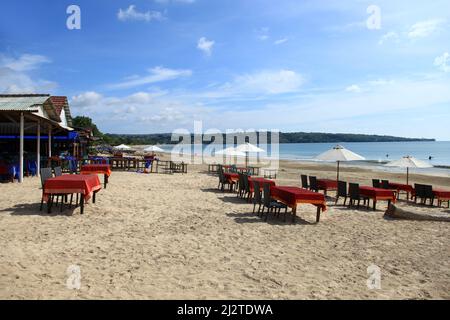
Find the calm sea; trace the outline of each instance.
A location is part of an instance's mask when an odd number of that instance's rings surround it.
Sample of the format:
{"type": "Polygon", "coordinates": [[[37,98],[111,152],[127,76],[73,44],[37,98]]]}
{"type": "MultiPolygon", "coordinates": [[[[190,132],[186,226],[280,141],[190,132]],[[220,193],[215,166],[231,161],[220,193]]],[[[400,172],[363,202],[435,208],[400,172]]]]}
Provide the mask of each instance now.
{"type": "MultiPolygon", "coordinates": [[[[407,155],[413,156],[419,159],[430,162],[433,166],[450,166],[450,141],[440,141],[436,142],[382,142],[360,143],[339,143],[354,152],[364,157],[369,161],[364,161],[352,162],[351,165],[375,167],[379,170],[391,171],[395,172],[405,170],[398,168],[392,168],[384,167],[383,164],[389,161],[395,160],[407,155]],[[431,160],[428,159],[431,155],[431,160]]],[[[279,144],[279,159],[292,160],[315,161],[314,158],[319,154],[335,146],[337,143],[293,143],[289,144],[279,144]]],[[[412,169],[411,172],[413,172],[450,177],[450,169],[433,168],[431,169],[412,169]]],[[[173,146],[166,145],[161,147],[169,152],[173,146]]]]}

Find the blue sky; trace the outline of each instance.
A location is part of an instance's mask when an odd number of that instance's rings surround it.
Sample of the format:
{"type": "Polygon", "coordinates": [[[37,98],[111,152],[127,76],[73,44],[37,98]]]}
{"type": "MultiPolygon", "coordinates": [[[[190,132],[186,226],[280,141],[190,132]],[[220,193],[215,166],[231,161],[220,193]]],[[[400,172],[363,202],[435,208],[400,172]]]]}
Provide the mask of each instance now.
{"type": "Polygon", "coordinates": [[[90,115],[104,132],[119,133],[141,133],[170,132],[178,127],[192,130],[194,120],[202,120],[204,129],[278,129],[282,131],[310,131],[382,134],[450,140],[448,121],[450,117],[450,4],[448,0],[424,1],[380,1],[222,0],[157,0],[23,1],[2,1],[0,18],[0,92],[37,92],[69,96],[73,115],[90,115]],[[81,30],[69,30],[66,26],[67,6],[77,4],[81,10],[81,30]],[[367,19],[377,23],[368,26],[367,19]]]}

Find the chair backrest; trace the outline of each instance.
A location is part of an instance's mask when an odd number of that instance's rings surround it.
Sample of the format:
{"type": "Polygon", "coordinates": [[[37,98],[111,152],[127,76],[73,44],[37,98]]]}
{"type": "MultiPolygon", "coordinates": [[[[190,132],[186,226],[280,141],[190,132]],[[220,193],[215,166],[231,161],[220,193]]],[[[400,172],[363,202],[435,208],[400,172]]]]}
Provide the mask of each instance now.
{"type": "Polygon", "coordinates": [[[379,179],[372,179],[372,186],[376,188],[381,188],[381,184],[379,179]]]}
{"type": "Polygon", "coordinates": [[[350,198],[354,199],[355,198],[359,198],[360,194],[359,189],[359,184],[354,183],[350,183],[349,186],[349,192],[350,198]]]}
{"type": "Polygon", "coordinates": [[[54,168],[55,176],[61,176],[62,174],[62,168],[59,166],[54,168]]]}
{"type": "Polygon", "coordinates": [[[417,197],[421,198],[424,197],[424,187],[423,189],[424,185],[422,184],[414,184],[415,193],[416,197],[417,197]]]}
{"type": "Polygon", "coordinates": [[[250,187],[248,177],[248,175],[244,174],[241,176],[243,177],[244,185],[244,189],[246,192],[250,192],[250,187]]]}
{"type": "Polygon", "coordinates": [[[50,178],[52,178],[52,168],[50,167],[48,168],[41,168],[40,171],[41,183],[42,187],[44,187],[45,181],[50,178]]]}
{"type": "Polygon", "coordinates": [[[423,189],[424,195],[426,198],[430,198],[430,199],[434,198],[434,194],[433,190],[432,185],[423,185],[423,189]]]}
{"type": "Polygon", "coordinates": [[[309,176],[310,188],[313,190],[318,190],[317,182],[317,178],[314,176],[309,176]]]}
{"type": "Polygon", "coordinates": [[[347,197],[347,182],[343,181],[338,181],[338,183],[337,196],[342,197],[347,197]]]}
{"type": "Polygon", "coordinates": [[[309,187],[308,183],[308,179],[307,175],[301,175],[301,182],[302,188],[308,189],[307,188],[309,187]]]}
{"type": "Polygon", "coordinates": [[[223,169],[222,167],[219,167],[218,171],[219,179],[220,183],[224,183],[225,181],[225,179],[223,169]]]}
{"type": "Polygon", "coordinates": [[[381,185],[383,189],[388,189],[390,188],[389,183],[389,181],[387,180],[382,180],[381,185]]]}
{"type": "Polygon", "coordinates": [[[253,181],[254,193],[254,201],[258,203],[261,203],[261,192],[260,185],[259,181],[253,181]]]}
{"type": "Polygon", "coordinates": [[[242,173],[238,173],[239,178],[238,183],[239,181],[238,190],[240,191],[245,190],[245,185],[243,175],[242,173]]]}
{"type": "Polygon", "coordinates": [[[263,186],[263,204],[268,207],[269,206],[270,206],[271,199],[270,190],[270,184],[268,183],[264,183],[263,186]]]}

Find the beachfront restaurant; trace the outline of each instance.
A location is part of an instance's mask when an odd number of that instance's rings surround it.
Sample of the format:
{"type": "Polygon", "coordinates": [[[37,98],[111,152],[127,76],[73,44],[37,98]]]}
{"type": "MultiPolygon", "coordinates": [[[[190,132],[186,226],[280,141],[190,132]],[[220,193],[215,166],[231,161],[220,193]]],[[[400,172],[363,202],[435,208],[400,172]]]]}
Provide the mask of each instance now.
{"type": "Polygon", "coordinates": [[[25,175],[39,175],[40,167],[47,167],[49,159],[54,155],[58,155],[62,152],[73,153],[79,141],[78,133],[71,128],[71,116],[66,97],[52,97],[47,94],[2,94],[0,98],[0,179],[14,181],[14,177],[21,183],[25,175]]]}

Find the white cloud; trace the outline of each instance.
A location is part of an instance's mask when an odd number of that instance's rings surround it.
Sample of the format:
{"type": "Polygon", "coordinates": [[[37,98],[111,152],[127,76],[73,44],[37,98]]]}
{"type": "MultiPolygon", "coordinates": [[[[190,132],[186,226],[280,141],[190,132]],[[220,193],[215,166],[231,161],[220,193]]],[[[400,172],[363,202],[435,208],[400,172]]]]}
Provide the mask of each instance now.
{"type": "Polygon", "coordinates": [[[427,37],[440,30],[440,28],[445,21],[444,19],[432,19],[430,20],[422,21],[412,25],[407,34],[408,38],[413,39],[422,38],[427,37]]]}
{"type": "Polygon", "coordinates": [[[104,97],[100,94],[96,92],[92,91],[89,91],[75,96],[71,98],[70,104],[75,108],[85,109],[89,109],[96,106],[103,98],[104,97]]]}
{"type": "Polygon", "coordinates": [[[282,38],[277,40],[273,43],[276,45],[282,44],[288,41],[288,38],[282,38]]]}
{"type": "Polygon", "coordinates": [[[354,84],[349,86],[345,89],[345,91],[354,93],[358,93],[362,92],[362,90],[359,85],[354,84]]]}
{"type": "Polygon", "coordinates": [[[18,57],[13,57],[0,54],[0,92],[7,93],[27,93],[48,92],[55,88],[58,85],[54,82],[42,79],[32,77],[31,72],[40,68],[42,64],[52,62],[46,57],[41,55],[25,54],[18,57]]]}
{"type": "Polygon", "coordinates": [[[164,17],[162,13],[158,11],[153,11],[139,12],[139,11],[135,9],[135,5],[130,5],[127,9],[123,10],[124,9],[119,9],[119,11],[117,15],[119,20],[122,21],[132,20],[137,21],[144,21],[148,22],[154,20],[160,21],[164,19],[164,17]]]}
{"type": "Polygon", "coordinates": [[[107,86],[110,89],[123,89],[141,86],[143,85],[160,82],[171,80],[183,77],[187,77],[192,75],[192,70],[176,69],[170,69],[158,66],[148,70],[150,75],[143,76],[139,76],[135,75],[127,78],[123,81],[115,84],[111,84],[107,86]]]}
{"type": "Polygon", "coordinates": [[[391,40],[397,42],[399,41],[399,36],[397,32],[391,32],[393,31],[389,32],[388,32],[381,37],[378,43],[380,45],[384,44],[386,41],[391,40]]]}
{"type": "Polygon", "coordinates": [[[212,52],[213,47],[215,43],[216,42],[208,40],[204,37],[201,37],[198,41],[197,48],[202,51],[208,56],[210,56],[212,52]]]}
{"type": "Polygon", "coordinates": [[[231,86],[236,90],[243,92],[250,93],[273,94],[280,94],[294,92],[298,91],[304,82],[303,77],[294,71],[290,70],[279,70],[277,71],[265,71],[237,76],[231,86]]]}
{"type": "Polygon", "coordinates": [[[440,56],[436,57],[433,64],[441,70],[447,73],[448,72],[450,72],[450,54],[447,52],[446,52],[440,56]]]}
{"type": "Polygon", "coordinates": [[[269,39],[270,38],[269,34],[269,30],[271,30],[267,27],[263,27],[255,31],[257,34],[257,39],[261,41],[265,41],[269,39]]]}

